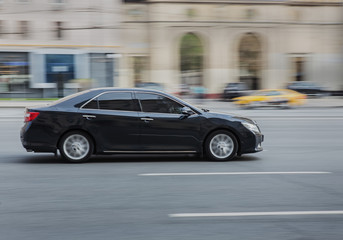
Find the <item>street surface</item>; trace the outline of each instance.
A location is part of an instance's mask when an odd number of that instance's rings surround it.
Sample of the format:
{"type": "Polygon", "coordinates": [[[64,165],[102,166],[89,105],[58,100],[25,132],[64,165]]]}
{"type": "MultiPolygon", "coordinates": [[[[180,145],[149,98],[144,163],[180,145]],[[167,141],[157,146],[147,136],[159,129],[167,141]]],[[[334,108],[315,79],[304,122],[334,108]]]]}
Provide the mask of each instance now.
{"type": "Polygon", "coordinates": [[[0,108],[0,240],[49,240],[53,239],[74,240],[114,240],[126,239],[131,240],[226,240],[230,239],[247,240],[343,240],[343,108],[318,108],[238,110],[230,105],[211,103],[214,111],[233,112],[256,119],[265,136],[264,151],[260,153],[241,156],[230,162],[209,162],[205,160],[186,156],[175,157],[167,156],[93,156],[87,164],[69,164],[51,154],[41,154],[27,153],[21,145],[18,132],[23,124],[23,108],[0,108]]]}

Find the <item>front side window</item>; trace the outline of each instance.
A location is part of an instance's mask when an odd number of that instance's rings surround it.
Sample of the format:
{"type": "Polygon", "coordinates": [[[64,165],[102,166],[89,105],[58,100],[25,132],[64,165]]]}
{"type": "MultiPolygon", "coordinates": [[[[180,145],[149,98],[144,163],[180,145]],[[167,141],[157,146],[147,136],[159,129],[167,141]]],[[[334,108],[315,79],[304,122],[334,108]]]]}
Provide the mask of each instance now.
{"type": "Polygon", "coordinates": [[[137,93],[136,95],[140,102],[142,107],[142,111],[145,112],[165,113],[176,114],[181,114],[182,112],[183,105],[180,104],[168,98],[161,95],[156,94],[144,93],[137,93]]]}

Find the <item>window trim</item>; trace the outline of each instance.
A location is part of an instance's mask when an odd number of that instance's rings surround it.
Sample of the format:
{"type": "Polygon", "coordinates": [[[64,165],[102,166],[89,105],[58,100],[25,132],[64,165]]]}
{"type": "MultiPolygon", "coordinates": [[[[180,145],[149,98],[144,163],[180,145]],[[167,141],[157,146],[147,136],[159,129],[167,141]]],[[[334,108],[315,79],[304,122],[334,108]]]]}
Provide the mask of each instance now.
{"type": "MultiPolygon", "coordinates": [[[[132,91],[107,91],[99,94],[89,100],[80,107],[79,110],[83,109],[87,110],[95,110],[108,111],[125,112],[141,112],[141,108],[140,111],[121,110],[116,110],[104,109],[96,108],[98,109],[90,108],[84,108],[84,106],[88,104],[90,102],[104,94],[111,93],[130,93],[132,100],[135,100],[134,96],[132,91]]],[[[99,108],[99,103],[98,106],[99,108]]]]}
{"type": "MultiPolygon", "coordinates": [[[[185,104],[177,100],[172,98],[167,95],[156,92],[144,91],[130,91],[126,90],[118,91],[117,91],[112,90],[108,91],[100,93],[89,100],[82,105],[79,109],[79,110],[84,109],[88,109],[83,107],[98,97],[106,93],[113,93],[124,92],[131,93],[132,99],[132,100],[136,100],[138,101],[139,109],[140,107],[139,111],[118,110],[97,109],[89,108],[91,110],[113,111],[124,112],[132,112],[151,113],[157,113],[159,112],[144,112],[139,99],[138,99],[136,94],[139,93],[145,93],[159,95],[167,98],[178,103],[184,107],[188,107],[192,110],[194,114],[201,115],[197,111],[193,109],[193,107],[189,105],[185,105],[185,104]]],[[[174,114],[175,116],[175,113],[159,113],[160,114],[174,114]]],[[[181,114],[176,114],[179,115],[181,114]]]]}

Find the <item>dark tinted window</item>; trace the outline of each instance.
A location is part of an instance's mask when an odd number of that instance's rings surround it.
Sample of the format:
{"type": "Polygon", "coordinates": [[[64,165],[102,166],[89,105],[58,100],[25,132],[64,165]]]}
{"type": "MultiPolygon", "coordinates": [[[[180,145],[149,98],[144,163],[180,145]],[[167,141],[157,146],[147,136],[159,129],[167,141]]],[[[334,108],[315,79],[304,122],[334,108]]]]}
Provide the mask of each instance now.
{"type": "Polygon", "coordinates": [[[83,107],[83,108],[88,109],[98,109],[98,103],[97,99],[95,99],[91,101],[84,106],[83,107]]]}
{"type": "Polygon", "coordinates": [[[143,113],[144,112],[148,112],[167,113],[180,114],[182,111],[182,105],[166,97],[156,94],[141,93],[137,93],[137,97],[141,104],[143,113]]]}
{"type": "Polygon", "coordinates": [[[98,98],[99,109],[108,110],[113,110],[132,111],[138,111],[138,108],[133,99],[131,93],[127,92],[110,92],[100,95],[98,98]]]}

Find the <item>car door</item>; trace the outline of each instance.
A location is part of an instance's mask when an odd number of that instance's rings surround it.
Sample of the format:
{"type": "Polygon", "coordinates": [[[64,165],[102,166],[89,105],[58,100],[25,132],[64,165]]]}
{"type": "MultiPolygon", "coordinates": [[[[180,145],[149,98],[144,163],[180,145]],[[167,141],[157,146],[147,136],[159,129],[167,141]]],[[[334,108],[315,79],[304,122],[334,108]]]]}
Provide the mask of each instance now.
{"type": "Polygon", "coordinates": [[[166,152],[170,151],[177,152],[196,152],[200,146],[200,128],[201,120],[198,114],[195,113],[186,117],[182,113],[182,109],[184,105],[164,95],[156,93],[152,93],[136,92],[136,96],[143,111],[139,113],[141,124],[141,142],[142,150],[147,151],[155,151],[166,152]]]}
{"type": "Polygon", "coordinates": [[[81,108],[83,119],[83,127],[94,136],[98,150],[105,152],[120,152],[135,151],[139,149],[139,133],[140,121],[138,112],[140,109],[137,100],[133,100],[131,92],[125,92],[114,91],[101,94],[81,108]]]}

